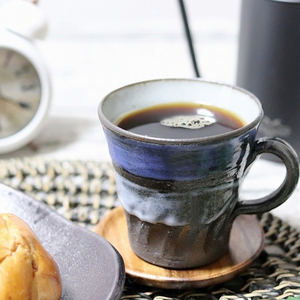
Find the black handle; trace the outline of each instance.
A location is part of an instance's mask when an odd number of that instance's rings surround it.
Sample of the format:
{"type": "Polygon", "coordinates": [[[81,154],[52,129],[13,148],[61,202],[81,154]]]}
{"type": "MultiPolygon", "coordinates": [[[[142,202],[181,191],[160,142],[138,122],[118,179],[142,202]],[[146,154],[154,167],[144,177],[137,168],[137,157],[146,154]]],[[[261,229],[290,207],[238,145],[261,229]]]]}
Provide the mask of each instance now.
{"type": "Polygon", "coordinates": [[[283,140],[278,138],[263,138],[257,140],[254,147],[253,154],[251,161],[249,162],[249,166],[253,163],[257,156],[264,153],[270,153],[275,155],[280,158],[285,165],[286,169],[286,175],[284,180],[280,186],[275,191],[268,195],[259,199],[243,201],[238,202],[233,213],[233,218],[240,214],[256,214],[265,212],[273,209],[280,205],[287,200],[292,193],[296,187],[298,182],[299,176],[299,167],[297,155],[291,146],[283,140]]]}

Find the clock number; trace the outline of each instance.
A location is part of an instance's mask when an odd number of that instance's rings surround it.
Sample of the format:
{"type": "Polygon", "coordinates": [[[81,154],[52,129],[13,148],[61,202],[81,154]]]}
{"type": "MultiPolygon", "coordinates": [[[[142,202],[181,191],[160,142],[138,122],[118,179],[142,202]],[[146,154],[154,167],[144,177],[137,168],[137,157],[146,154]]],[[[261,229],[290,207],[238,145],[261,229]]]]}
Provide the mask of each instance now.
{"type": "Polygon", "coordinates": [[[18,104],[21,108],[26,109],[30,109],[31,107],[31,105],[25,102],[18,102],[18,104]]]}
{"type": "Polygon", "coordinates": [[[21,90],[24,92],[32,91],[33,90],[37,88],[38,88],[39,84],[38,86],[38,83],[32,83],[28,84],[24,84],[21,86],[21,90]]]}
{"type": "Polygon", "coordinates": [[[26,64],[24,65],[20,68],[14,72],[15,76],[18,77],[22,76],[24,74],[28,73],[31,67],[30,64],[26,64]]]}

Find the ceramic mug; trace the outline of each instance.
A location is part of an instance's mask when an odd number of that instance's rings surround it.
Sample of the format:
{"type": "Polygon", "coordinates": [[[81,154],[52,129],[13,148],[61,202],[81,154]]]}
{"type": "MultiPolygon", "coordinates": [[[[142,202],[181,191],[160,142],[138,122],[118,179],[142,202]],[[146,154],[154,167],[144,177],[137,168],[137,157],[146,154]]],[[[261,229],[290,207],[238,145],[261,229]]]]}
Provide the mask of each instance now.
{"type": "Polygon", "coordinates": [[[249,92],[234,86],[197,79],[162,79],[132,84],[116,90],[105,97],[99,107],[99,117],[105,133],[114,168],[118,195],[125,210],[131,248],[143,260],[159,266],[178,269],[195,267],[207,264],[220,258],[228,249],[230,232],[234,219],[240,214],[255,214],[268,211],[283,203],[291,194],[297,185],[299,174],[297,155],[291,147],[281,139],[269,138],[256,139],[257,129],[263,117],[263,111],[259,100],[249,92]],[[244,122],[244,126],[226,133],[199,138],[183,139],[175,139],[157,138],[133,133],[118,126],[117,121],[130,112],[155,105],[175,102],[190,102],[210,105],[235,113],[244,122]],[[268,196],[259,199],[243,201],[239,200],[239,189],[252,163],[261,153],[272,153],[281,159],[286,167],[286,176],[280,187],[268,196]]]}

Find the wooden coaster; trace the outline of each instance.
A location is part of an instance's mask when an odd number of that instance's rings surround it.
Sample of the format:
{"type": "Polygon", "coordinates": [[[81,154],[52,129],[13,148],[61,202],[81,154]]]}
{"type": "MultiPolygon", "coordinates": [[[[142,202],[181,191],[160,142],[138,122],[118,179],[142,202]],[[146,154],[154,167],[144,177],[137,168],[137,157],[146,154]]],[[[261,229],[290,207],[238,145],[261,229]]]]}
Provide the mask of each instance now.
{"type": "Polygon", "coordinates": [[[155,287],[171,289],[183,289],[205,287],[211,285],[215,285],[233,278],[239,273],[247,268],[260,253],[263,248],[263,243],[264,239],[263,232],[259,223],[255,216],[247,215],[241,215],[234,221],[230,239],[229,251],[217,261],[208,265],[193,269],[185,270],[176,270],[168,269],[153,265],[139,258],[133,251],[130,246],[128,237],[126,219],[123,207],[119,207],[114,209],[108,214],[103,219],[97,226],[95,231],[109,241],[120,253],[124,260],[126,272],[131,282],[155,287]]]}

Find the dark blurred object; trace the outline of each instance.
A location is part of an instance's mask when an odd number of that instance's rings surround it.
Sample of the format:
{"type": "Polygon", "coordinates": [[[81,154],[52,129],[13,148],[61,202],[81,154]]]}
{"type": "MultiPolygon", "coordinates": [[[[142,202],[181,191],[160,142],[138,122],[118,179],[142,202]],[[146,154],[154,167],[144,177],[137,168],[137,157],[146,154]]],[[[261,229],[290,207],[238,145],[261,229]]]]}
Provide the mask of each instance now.
{"type": "MultiPolygon", "coordinates": [[[[241,13],[239,43],[239,49],[236,84],[248,90],[257,96],[260,100],[263,106],[265,112],[265,116],[259,130],[260,136],[279,137],[283,138],[292,145],[295,150],[300,154],[300,1],[248,0],[242,0],[241,7],[241,13]]],[[[267,159],[273,159],[271,156],[267,159]]]]}
{"type": "Polygon", "coordinates": [[[184,0],[178,0],[183,24],[184,29],[189,50],[193,66],[194,71],[195,73],[195,77],[200,77],[199,67],[198,69],[198,67],[195,53],[194,48],[192,36],[190,29],[188,18],[185,7],[184,0]]]}

